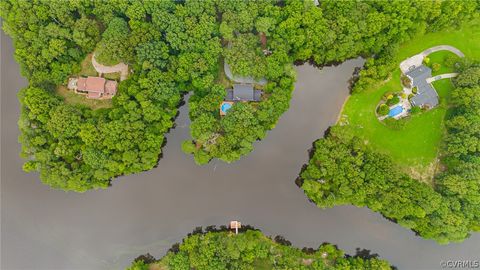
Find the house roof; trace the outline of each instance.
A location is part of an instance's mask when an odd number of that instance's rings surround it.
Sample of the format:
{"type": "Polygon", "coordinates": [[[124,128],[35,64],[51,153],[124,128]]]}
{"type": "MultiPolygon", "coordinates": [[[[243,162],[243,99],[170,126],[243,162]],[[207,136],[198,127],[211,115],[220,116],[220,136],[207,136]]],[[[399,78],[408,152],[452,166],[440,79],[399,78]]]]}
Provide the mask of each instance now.
{"type": "Polygon", "coordinates": [[[81,91],[86,91],[86,78],[80,77],[79,77],[77,81],[77,89],[81,91]]]}
{"type": "Polygon", "coordinates": [[[244,101],[253,101],[254,99],[254,90],[252,85],[250,84],[235,84],[233,88],[233,93],[234,99],[244,101]]]}
{"type": "Polygon", "coordinates": [[[253,85],[251,84],[234,84],[233,89],[227,89],[226,97],[225,98],[226,101],[260,101],[261,99],[262,91],[258,90],[254,90],[253,85]]]}
{"type": "Polygon", "coordinates": [[[84,91],[98,93],[104,93],[105,89],[105,84],[106,80],[104,78],[98,77],[90,77],[90,76],[87,78],[79,77],[77,83],[77,89],[81,91],[84,91]]]}
{"type": "Polygon", "coordinates": [[[405,73],[405,75],[409,77],[412,81],[412,87],[416,86],[423,83],[426,79],[431,77],[431,70],[430,68],[423,65],[414,68],[405,73]]]}
{"type": "Polygon", "coordinates": [[[89,76],[86,80],[86,90],[90,92],[103,93],[104,93],[105,89],[105,84],[106,80],[104,78],[98,77],[91,77],[89,76]]]}
{"type": "Polygon", "coordinates": [[[107,80],[105,86],[105,93],[109,95],[115,95],[117,90],[117,81],[107,80]]]}
{"type": "Polygon", "coordinates": [[[434,88],[429,83],[425,83],[417,86],[418,92],[415,96],[410,99],[411,103],[415,106],[422,106],[427,105],[431,107],[434,107],[438,105],[438,95],[434,88]]]}
{"type": "Polygon", "coordinates": [[[88,92],[89,94],[88,98],[97,98],[104,94],[112,96],[116,94],[117,90],[118,82],[111,80],[107,80],[103,78],[99,77],[89,77],[85,78],[80,76],[77,81],[77,89],[81,91],[88,92]]]}
{"type": "Polygon", "coordinates": [[[411,79],[412,83],[411,82],[412,87],[417,87],[417,94],[410,100],[413,105],[423,107],[421,106],[427,105],[431,107],[435,107],[438,103],[438,95],[432,85],[426,81],[426,80],[432,76],[432,72],[431,69],[423,65],[421,65],[412,69],[404,74],[411,79]]]}
{"type": "Polygon", "coordinates": [[[262,91],[260,90],[254,90],[254,100],[256,101],[260,101],[261,99],[262,91]]]}
{"type": "Polygon", "coordinates": [[[225,100],[230,101],[234,100],[233,91],[233,89],[227,89],[227,93],[225,99],[225,100]]]}

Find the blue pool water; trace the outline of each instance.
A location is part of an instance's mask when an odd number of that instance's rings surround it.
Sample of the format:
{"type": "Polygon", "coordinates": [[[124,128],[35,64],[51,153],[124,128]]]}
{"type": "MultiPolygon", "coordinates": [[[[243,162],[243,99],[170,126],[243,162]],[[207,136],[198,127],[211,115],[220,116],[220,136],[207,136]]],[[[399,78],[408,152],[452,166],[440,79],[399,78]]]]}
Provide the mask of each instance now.
{"type": "Polygon", "coordinates": [[[390,110],[388,116],[390,117],[394,117],[399,114],[403,112],[403,107],[400,105],[395,107],[390,110]]]}
{"type": "Polygon", "coordinates": [[[222,112],[226,113],[232,106],[233,105],[229,103],[225,103],[221,105],[221,108],[222,112]]]}

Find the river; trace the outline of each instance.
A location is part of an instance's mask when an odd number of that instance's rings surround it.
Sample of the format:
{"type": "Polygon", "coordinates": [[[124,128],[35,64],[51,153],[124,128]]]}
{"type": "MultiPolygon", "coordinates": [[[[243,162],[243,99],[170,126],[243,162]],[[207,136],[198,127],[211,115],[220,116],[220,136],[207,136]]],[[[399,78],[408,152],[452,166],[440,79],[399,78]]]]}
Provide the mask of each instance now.
{"type": "Polygon", "coordinates": [[[149,171],[116,179],[110,189],[91,191],[81,194],[53,190],[40,182],[37,173],[27,174],[21,170],[23,160],[19,157],[18,128],[19,104],[15,93],[28,83],[19,73],[19,66],[13,59],[12,41],[1,32],[1,262],[0,269],[120,269],[128,265],[133,258],[147,252],[160,258],[174,242],[178,242],[197,226],[222,225],[231,220],[239,220],[260,229],[268,235],[282,235],[296,246],[318,247],[323,242],[333,243],[353,255],[357,247],[371,250],[401,269],[440,269],[440,260],[457,259],[480,259],[480,235],[476,234],[462,243],[441,246],[432,241],[420,239],[412,232],[365,208],[345,206],[322,210],[312,204],[294,182],[302,166],[308,159],[307,151],[315,140],[323,135],[325,130],[333,124],[348,93],[347,84],[355,66],[361,65],[362,59],[350,60],[336,67],[328,67],[320,70],[308,65],[297,67],[298,80],[289,111],[282,116],[277,125],[262,142],[256,142],[254,152],[231,165],[216,161],[204,166],[196,166],[191,157],[181,153],[180,143],[189,137],[188,107],[182,106],[176,127],[168,135],[163,157],[158,167],[149,171]]]}

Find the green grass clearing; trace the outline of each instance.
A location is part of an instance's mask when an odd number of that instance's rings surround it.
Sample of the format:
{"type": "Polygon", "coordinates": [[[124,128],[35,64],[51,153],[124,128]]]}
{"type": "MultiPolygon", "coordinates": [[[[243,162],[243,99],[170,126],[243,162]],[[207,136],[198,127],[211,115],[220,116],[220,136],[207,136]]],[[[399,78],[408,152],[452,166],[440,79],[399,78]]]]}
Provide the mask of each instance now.
{"type": "Polygon", "coordinates": [[[56,88],[56,93],[64,98],[65,103],[70,104],[83,105],[88,107],[92,109],[93,110],[105,108],[111,108],[112,106],[112,100],[110,99],[96,100],[98,99],[88,99],[83,95],[77,94],[73,91],[72,90],[68,90],[65,86],[60,86],[56,88]]]}
{"type": "MultiPolygon", "coordinates": [[[[390,156],[407,172],[411,175],[431,184],[433,175],[438,165],[437,159],[439,146],[444,132],[443,122],[447,109],[448,100],[452,85],[449,78],[433,83],[440,97],[440,105],[432,110],[418,114],[402,120],[400,127],[393,128],[378,121],[375,115],[375,109],[384,93],[402,91],[399,67],[387,82],[379,82],[378,86],[364,92],[352,95],[346,103],[340,118],[356,128],[356,133],[375,149],[390,156]]],[[[467,57],[480,59],[480,42],[479,19],[458,30],[448,30],[419,36],[402,45],[396,59],[396,64],[409,57],[433,46],[446,44],[456,47],[462,51],[467,57]]],[[[430,55],[432,63],[436,61],[443,63],[449,53],[439,52],[430,55]]],[[[450,67],[442,65],[440,73],[451,72],[450,67]]]]}
{"type": "Polygon", "coordinates": [[[224,71],[224,58],[222,57],[219,58],[218,68],[218,72],[217,76],[216,83],[221,84],[226,89],[234,88],[233,87],[233,82],[228,79],[224,71]]]}
{"type": "Polygon", "coordinates": [[[85,59],[81,62],[81,71],[77,74],[80,76],[98,76],[98,74],[92,64],[92,54],[88,54],[85,59]]]}
{"type": "Polygon", "coordinates": [[[429,67],[432,68],[433,64],[436,63],[440,64],[440,70],[436,71],[432,69],[432,76],[435,76],[440,74],[456,72],[454,66],[450,63],[447,62],[448,58],[452,58],[457,60],[461,58],[449,51],[439,51],[433,53],[428,56],[430,59],[429,67]]]}
{"type": "MultiPolygon", "coordinates": [[[[66,86],[61,85],[57,87],[56,92],[59,95],[64,98],[64,101],[69,104],[83,105],[88,107],[93,110],[105,108],[111,108],[113,104],[111,99],[87,99],[85,95],[77,94],[73,90],[68,90],[66,86]]],[[[92,64],[92,54],[88,54],[85,58],[81,63],[81,71],[73,76],[81,76],[85,77],[90,76],[99,76],[92,64]]],[[[102,78],[103,77],[106,79],[120,81],[120,74],[118,71],[117,73],[103,74],[102,78]]]]}
{"type": "Polygon", "coordinates": [[[119,73],[121,72],[117,72],[113,73],[106,73],[102,75],[104,76],[101,76],[108,80],[113,80],[120,81],[121,74],[119,73]]]}

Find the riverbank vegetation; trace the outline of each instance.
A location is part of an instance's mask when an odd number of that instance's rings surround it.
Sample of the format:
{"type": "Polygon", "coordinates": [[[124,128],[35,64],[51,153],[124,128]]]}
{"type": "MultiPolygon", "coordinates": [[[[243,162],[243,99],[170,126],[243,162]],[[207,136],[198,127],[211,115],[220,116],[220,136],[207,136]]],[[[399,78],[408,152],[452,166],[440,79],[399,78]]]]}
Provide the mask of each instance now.
{"type": "Polygon", "coordinates": [[[182,270],[195,269],[201,270],[212,269],[254,269],[259,270],[282,269],[376,269],[392,269],[388,262],[378,259],[378,255],[371,255],[363,257],[357,256],[349,256],[332,244],[322,244],[317,250],[311,249],[299,249],[291,246],[289,242],[281,237],[276,237],[274,241],[256,230],[248,229],[236,235],[227,231],[215,231],[205,232],[199,231],[186,237],[180,245],[176,245],[162,258],[157,260],[149,254],[138,257],[127,270],[170,269],[182,270]]]}
{"type": "Polygon", "coordinates": [[[192,92],[189,102],[192,139],[182,143],[183,151],[193,154],[197,163],[204,164],[215,158],[228,162],[232,162],[251,152],[255,141],[264,138],[269,130],[274,128],[279,118],[288,108],[295,81],[294,62],[312,61],[319,65],[341,62],[354,57],[386,54],[394,45],[409,39],[416,33],[437,30],[469,18],[477,11],[477,3],[473,1],[411,2],[322,1],[317,8],[312,1],[175,1],[93,2],[89,1],[63,2],[30,2],[9,0],[0,2],[0,15],[4,20],[3,28],[14,39],[15,55],[21,66],[22,74],[29,79],[29,86],[19,93],[22,109],[20,125],[23,157],[27,159],[24,169],[28,171],[39,171],[43,182],[55,188],[81,192],[94,188],[106,188],[114,177],[150,169],[157,164],[164,141],[164,134],[171,128],[183,93],[192,92]],[[82,62],[86,56],[95,51],[97,60],[106,64],[114,64],[121,61],[133,68],[133,74],[119,85],[118,94],[112,99],[112,108],[93,111],[87,107],[61,101],[55,91],[57,85],[64,85],[68,77],[80,71],[82,62]],[[224,86],[218,83],[220,57],[228,58],[233,72],[267,79],[262,100],[257,103],[236,103],[225,117],[219,116],[219,105],[226,95],[224,86]],[[62,128],[68,128],[70,132],[57,132],[62,128]]]}
{"type": "MultiPolygon", "coordinates": [[[[403,170],[416,178],[426,182],[432,184],[434,173],[438,166],[438,151],[441,144],[442,135],[445,131],[444,121],[449,105],[449,96],[453,88],[449,78],[432,83],[439,94],[440,104],[434,109],[402,120],[394,127],[377,122],[374,110],[383,93],[401,91],[402,87],[400,77],[399,63],[405,59],[435,45],[446,44],[459,48],[468,57],[474,59],[480,59],[480,20],[476,19],[465,23],[461,28],[455,29],[448,28],[440,31],[417,36],[412,40],[394,48],[376,58],[367,60],[366,68],[362,70],[360,79],[354,87],[352,95],[346,103],[341,117],[350,125],[357,127],[356,134],[368,142],[375,149],[392,157],[403,170]]],[[[456,72],[454,65],[458,57],[447,51],[440,51],[429,55],[429,65],[436,63],[440,64],[440,70],[434,73],[456,72]]]]}
{"type": "Polygon", "coordinates": [[[190,115],[192,140],[182,143],[185,152],[194,154],[197,163],[204,164],[215,158],[230,162],[234,161],[254,150],[252,143],[265,137],[268,130],[274,128],[278,119],[288,108],[295,76],[292,66],[293,62],[311,61],[319,65],[341,62],[347,59],[361,55],[382,54],[391,49],[392,45],[409,39],[418,32],[432,31],[454,24],[463,18],[470,18],[476,9],[476,3],[463,3],[455,11],[449,8],[450,2],[445,2],[440,5],[431,5],[427,3],[389,3],[386,9],[387,2],[345,2],[323,1],[319,7],[315,7],[309,0],[304,3],[297,1],[286,2],[285,7],[266,3],[241,2],[221,8],[222,16],[220,27],[220,36],[225,46],[224,55],[232,70],[242,75],[249,75],[258,78],[264,77],[268,81],[264,90],[264,97],[269,97],[258,104],[236,104],[225,117],[218,117],[218,104],[225,96],[224,90],[213,91],[209,90],[209,94],[203,93],[191,99],[190,115]],[[266,41],[264,54],[262,54],[262,34],[266,41]],[[403,12],[408,9],[408,13],[403,12]]]}
{"type": "Polygon", "coordinates": [[[478,157],[480,153],[480,133],[479,129],[480,121],[480,63],[466,59],[459,67],[460,74],[454,81],[454,86],[452,90],[449,111],[445,119],[446,131],[445,136],[440,130],[436,130],[443,139],[440,158],[444,169],[437,174],[431,186],[413,178],[401,170],[397,163],[391,156],[381,153],[358,133],[353,125],[333,126],[326,137],[315,142],[310,161],[301,173],[300,183],[307,196],[320,207],[325,208],[337,205],[350,204],[360,207],[366,206],[405,227],[411,229],[424,238],[433,239],[440,243],[459,242],[468,237],[472,231],[480,231],[480,161],[478,157]]]}
{"type": "MultiPolygon", "coordinates": [[[[90,189],[107,187],[113,177],[151,169],[157,164],[164,140],[164,135],[173,124],[182,93],[175,78],[178,64],[178,56],[166,50],[140,49],[161,39],[155,25],[147,17],[143,5],[126,5],[122,2],[101,2],[94,4],[86,0],[74,3],[54,2],[30,2],[4,1],[0,3],[4,30],[14,38],[16,60],[21,64],[21,73],[29,79],[29,86],[19,92],[19,98],[22,108],[19,124],[21,132],[22,156],[28,160],[23,166],[26,171],[40,170],[40,180],[54,188],[83,192],[90,189]],[[104,62],[125,61],[135,66],[135,73],[120,83],[118,92],[111,102],[112,108],[93,110],[67,97],[64,103],[55,91],[58,85],[65,84],[68,77],[82,70],[81,62],[96,48],[105,56],[104,62]],[[152,66],[141,67],[149,60],[152,66]],[[141,52],[135,55],[134,47],[141,52]],[[162,60],[162,64],[157,64],[158,59],[162,60]],[[127,12],[131,16],[125,20],[127,12]],[[100,29],[107,29],[102,34],[100,29]]],[[[173,3],[168,7],[158,8],[156,17],[163,10],[176,7],[173,3]]]]}

